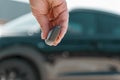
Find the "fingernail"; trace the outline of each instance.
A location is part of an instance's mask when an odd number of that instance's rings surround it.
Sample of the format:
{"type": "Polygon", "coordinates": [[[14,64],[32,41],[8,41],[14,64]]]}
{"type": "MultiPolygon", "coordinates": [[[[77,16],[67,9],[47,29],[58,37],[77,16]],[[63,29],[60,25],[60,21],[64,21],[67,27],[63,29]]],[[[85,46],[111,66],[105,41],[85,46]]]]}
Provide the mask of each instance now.
{"type": "Polygon", "coordinates": [[[41,33],[41,38],[44,39],[45,39],[44,35],[45,34],[41,33]]]}
{"type": "Polygon", "coordinates": [[[54,42],[53,46],[57,46],[59,44],[55,43],[54,42]]]}

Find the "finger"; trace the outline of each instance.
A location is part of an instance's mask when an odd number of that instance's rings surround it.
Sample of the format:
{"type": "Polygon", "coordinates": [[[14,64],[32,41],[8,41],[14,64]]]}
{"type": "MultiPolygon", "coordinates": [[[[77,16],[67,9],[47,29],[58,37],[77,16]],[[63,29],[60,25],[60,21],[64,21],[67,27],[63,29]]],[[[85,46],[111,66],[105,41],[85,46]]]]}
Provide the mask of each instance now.
{"type": "Polygon", "coordinates": [[[37,20],[40,25],[42,33],[41,32],[41,37],[42,39],[46,39],[49,32],[49,21],[46,15],[42,15],[38,14],[40,15],[35,15],[35,16],[37,20]]]}
{"type": "Polygon", "coordinates": [[[58,43],[60,43],[62,39],[66,33],[68,26],[68,18],[69,16],[66,2],[65,0],[54,0],[53,6],[52,4],[54,16],[57,22],[58,23],[56,24],[61,26],[61,31],[56,41],[53,43],[55,47],[58,43]]]}
{"type": "Polygon", "coordinates": [[[30,4],[32,11],[35,10],[37,10],[38,13],[36,14],[47,14],[48,13],[49,5],[47,1],[45,0],[30,0],[30,4]]]}
{"type": "Polygon", "coordinates": [[[62,24],[64,25],[62,25],[60,33],[56,40],[53,44],[55,46],[59,44],[65,35],[67,31],[67,27],[68,28],[66,23],[66,22],[62,24]]]}
{"type": "Polygon", "coordinates": [[[41,27],[41,32],[42,30],[41,37],[42,39],[46,39],[49,32],[49,22],[48,18],[44,15],[40,15],[42,16],[38,17],[38,22],[40,23],[41,27]]]}
{"type": "Polygon", "coordinates": [[[46,16],[48,12],[49,6],[46,0],[30,0],[30,2],[31,6],[30,4],[32,11],[33,15],[35,16],[41,27],[42,33],[41,35],[42,39],[46,39],[49,29],[49,22],[47,17],[46,16]]]}

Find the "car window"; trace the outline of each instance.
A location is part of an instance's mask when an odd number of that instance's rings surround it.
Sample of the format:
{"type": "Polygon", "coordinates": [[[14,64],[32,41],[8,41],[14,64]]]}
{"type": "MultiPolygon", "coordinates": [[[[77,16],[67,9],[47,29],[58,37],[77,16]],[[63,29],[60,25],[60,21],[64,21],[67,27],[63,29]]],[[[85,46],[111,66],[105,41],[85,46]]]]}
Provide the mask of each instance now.
{"type": "Polygon", "coordinates": [[[73,29],[74,28],[78,29],[77,30],[78,31],[77,35],[84,35],[88,36],[93,35],[95,34],[95,30],[97,23],[96,24],[96,19],[95,15],[91,13],[86,13],[88,12],[84,13],[86,12],[72,12],[74,13],[70,13],[70,24],[68,24],[72,27],[74,27],[72,29],[73,32],[73,30],[76,31],[75,29],[73,29]],[[79,28],[76,27],[81,27],[79,28]],[[72,22],[72,26],[71,24],[72,22]]]}
{"type": "Polygon", "coordinates": [[[69,25],[69,32],[74,33],[82,33],[83,32],[83,28],[82,25],[78,24],[80,23],[74,22],[70,22],[69,25]]]}
{"type": "Polygon", "coordinates": [[[110,14],[112,15],[106,14],[100,14],[98,18],[98,22],[97,33],[100,35],[115,36],[119,36],[120,32],[120,16],[114,15],[110,14]]]}

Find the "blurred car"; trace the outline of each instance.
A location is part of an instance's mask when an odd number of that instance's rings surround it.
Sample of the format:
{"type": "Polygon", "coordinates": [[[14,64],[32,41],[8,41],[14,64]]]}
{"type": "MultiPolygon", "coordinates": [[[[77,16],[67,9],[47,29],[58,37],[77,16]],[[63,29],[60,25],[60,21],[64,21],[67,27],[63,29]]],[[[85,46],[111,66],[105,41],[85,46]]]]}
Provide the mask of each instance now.
{"type": "MultiPolygon", "coordinates": [[[[119,25],[120,27],[120,16],[118,15],[100,11],[92,10],[77,9],[70,12],[70,16],[69,27],[67,34],[59,45],[55,47],[47,46],[44,42],[40,37],[40,27],[35,19],[32,15],[31,13],[23,16],[10,22],[6,24],[2,27],[0,29],[0,57],[1,60],[0,65],[0,73],[2,73],[5,75],[9,74],[9,76],[13,74],[13,72],[17,76],[21,76],[21,78],[24,78],[26,73],[29,77],[27,78],[30,80],[40,80],[37,78],[42,78],[44,74],[44,65],[43,61],[51,62],[54,62],[57,56],[63,55],[65,53],[63,52],[68,52],[68,57],[79,56],[85,56],[90,57],[88,56],[105,57],[110,57],[119,56],[120,48],[119,42],[120,38],[119,36],[120,30],[119,25]],[[42,60],[41,56],[42,58],[43,56],[44,60],[42,60]]],[[[102,73],[105,73],[109,75],[109,73],[119,74],[119,71],[117,71],[116,66],[114,70],[108,70],[107,72],[103,70],[102,73]]],[[[89,75],[95,73],[89,72],[88,72],[89,75]]],[[[99,72],[98,70],[98,75],[102,75],[99,72]]]]}
{"type": "Polygon", "coordinates": [[[31,13],[22,16],[5,24],[4,26],[0,27],[0,76],[1,80],[4,80],[8,78],[12,80],[47,80],[48,76],[48,75],[45,62],[50,64],[55,66],[56,64],[60,65],[55,68],[57,69],[50,69],[54,71],[50,71],[49,76],[53,73],[53,77],[55,77],[51,80],[54,80],[57,75],[58,79],[59,77],[63,77],[62,80],[66,77],[70,80],[71,76],[73,76],[73,78],[80,76],[81,77],[77,80],[83,79],[81,80],[90,80],[90,79],[94,80],[98,79],[101,80],[106,80],[110,79],[112,80],[116,79],[119,80],[120,70],[119,62],[120,50],[120,39],[119,35],[120,31],[120,17],[119,13],[113,13],[109,11],[98,10],[92,9],[72,9],[70,12],[70,18],[68,31],[61,43],[57,46],[55,47],[46,45],[44,41],[40,38],[40,27],[36,20],[32,15],[31,13]],[[77,60],[68,62],[66,60],[74,57],[81,58],[81,61],[77,60]],[[59,59],[60,59],[64,60],[59,64],[59,59]],[[76,67],[77,66],[81,67],[80,68],[80,69],[76,67]],[[56,73],[56,76],[54,76],[54,73],[56,73]]]}

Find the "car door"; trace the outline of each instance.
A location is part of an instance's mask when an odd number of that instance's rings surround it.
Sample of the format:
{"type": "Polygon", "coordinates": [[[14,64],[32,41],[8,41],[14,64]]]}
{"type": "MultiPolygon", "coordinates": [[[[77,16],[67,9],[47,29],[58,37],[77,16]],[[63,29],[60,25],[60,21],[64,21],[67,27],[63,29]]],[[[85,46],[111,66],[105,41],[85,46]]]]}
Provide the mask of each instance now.
{"type": "Polygon", "coordinates": [[[100,50],[111,51],[109,52],[114,51],[116,52],[116,51],[120,52],[119,50],[120,48],[120,35],[119,37],[120,31],[120,16],[118,15],[113,14],[109,13],[101,13],[100,15],[99,13],[98,19],[98,23],[97,32],[98,36],[102,39],[101,40],[99,43],[98,47],[100,50]]]}
{"type": "Polygon", "coordinates": [[[90,11],[78,10],[74,10],[76,11],[72,11],[70,12],[69,27],[67,33],[60,45],[60,46],[62,45],[61,49],[62,48],[65,48],[69,50],[74,51],[80,50],[83,49],[81,50],[89,48],[93,49],[91,48],[94,48],[90,45],[92,44],[88,44],[87,42],[84,42],[84,40],[88,40],[89,38],[94,36],[95,32],[96,24],[97,26],[96,20],[96,16],[90,11]]]}

